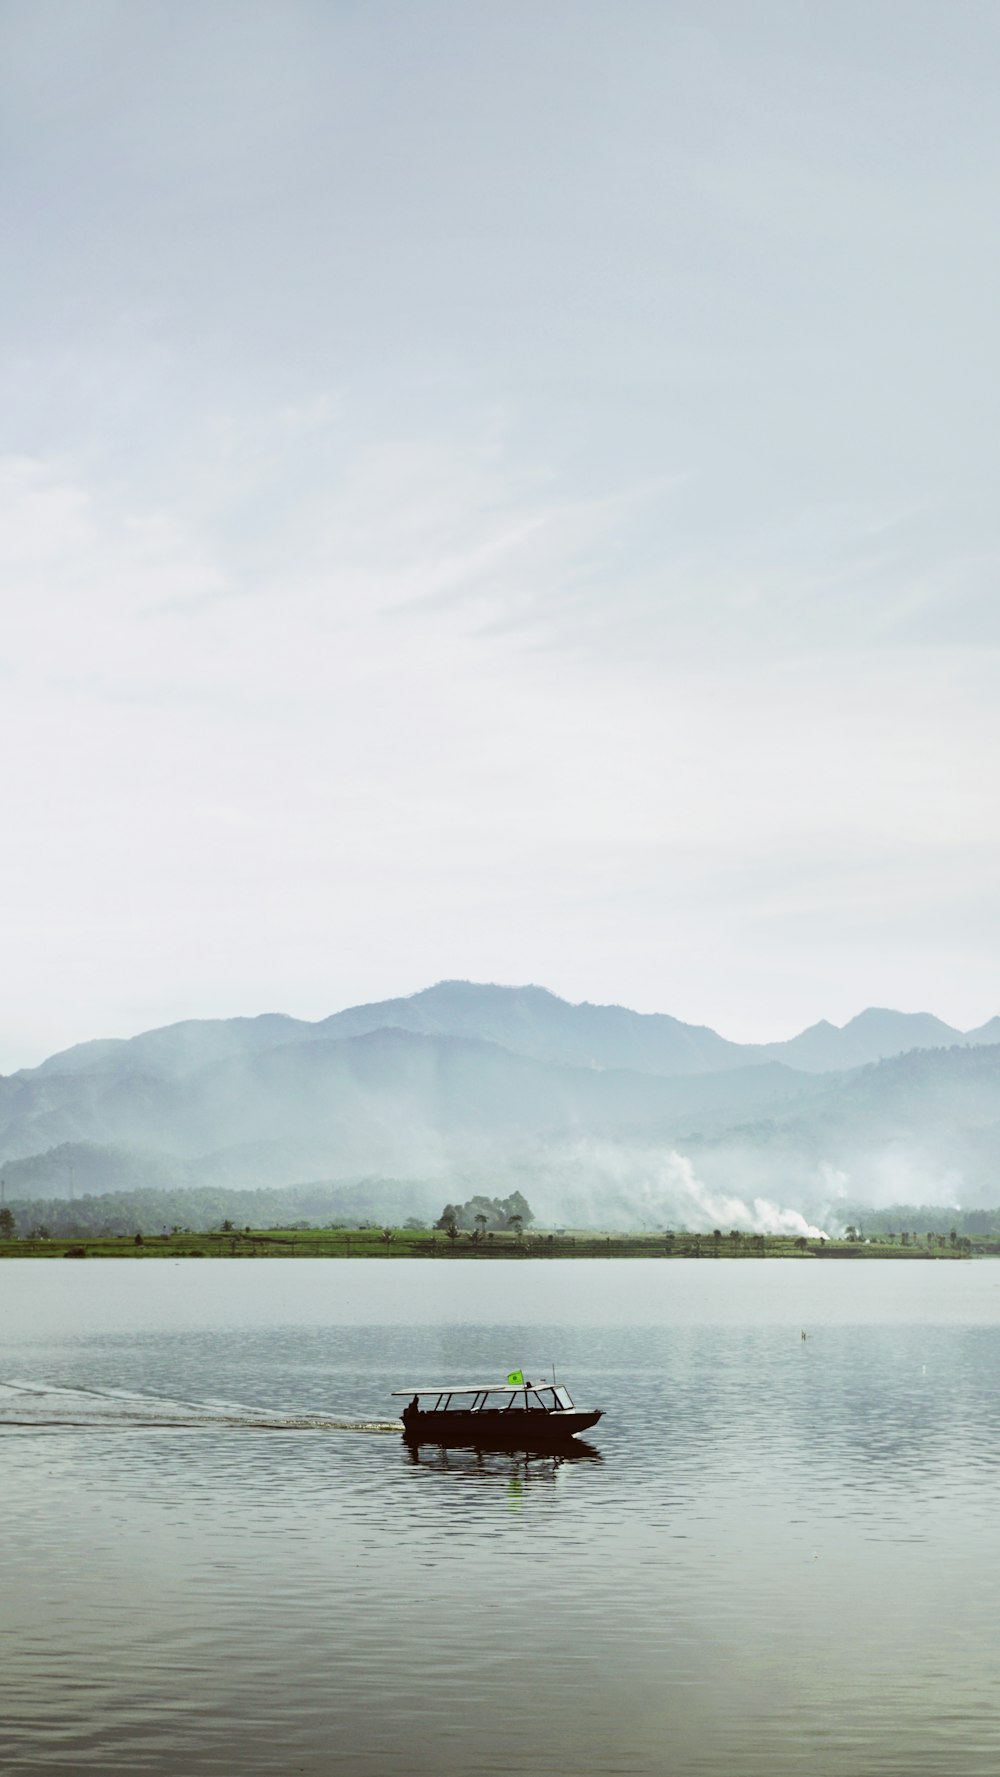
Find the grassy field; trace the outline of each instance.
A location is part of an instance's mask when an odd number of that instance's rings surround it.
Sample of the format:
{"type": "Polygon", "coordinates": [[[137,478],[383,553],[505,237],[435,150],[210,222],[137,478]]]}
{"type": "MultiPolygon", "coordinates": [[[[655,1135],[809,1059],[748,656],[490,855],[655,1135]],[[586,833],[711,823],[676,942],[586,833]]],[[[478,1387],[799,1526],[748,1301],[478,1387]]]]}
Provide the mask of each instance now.
{"type": "Polygon", "coordinates": [[[996,1247],[996,1243],[969,1241],[935,1243],[882,1239],[869,1242],[825,1241],[743,1234],[596,1234],[589,1231],[523,1234],[501,1233],[474,1242],[467,1234],[452,1240],[439,1230],[392,1230],[389,1239],[381,1229],[248,1230],[85,1237],[28,1238],[0,1241],[0,1258],[52,1258],[75,1257],[146,1259],[179,1258],[427,1258],[447,1261],[505,1260],[515,1262],[553,1258],[700,1258],[704,1260],[778,1258],[809,1260],[890,1258],[900,1260],[965,1259],[996,1247]]]}

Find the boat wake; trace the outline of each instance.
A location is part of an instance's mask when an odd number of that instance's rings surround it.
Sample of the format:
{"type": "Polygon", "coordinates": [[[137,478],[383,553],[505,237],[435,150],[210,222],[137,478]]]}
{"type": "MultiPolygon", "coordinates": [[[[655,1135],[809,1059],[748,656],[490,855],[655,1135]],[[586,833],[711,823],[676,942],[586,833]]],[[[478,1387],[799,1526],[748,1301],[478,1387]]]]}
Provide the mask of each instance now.
{"type": "Polygon", "coordinates": [[[220,1401],[189,1402],[117,1390],[75,1389],[17,1379],[0,1383],[0,1428],[87,1428],[213,1429],[400,1434],[402,1427],[400,1420],[362,1420],[311,1414],[288,1415],[274,1410],[248,1408],[244,1405],[220,1401]]]}

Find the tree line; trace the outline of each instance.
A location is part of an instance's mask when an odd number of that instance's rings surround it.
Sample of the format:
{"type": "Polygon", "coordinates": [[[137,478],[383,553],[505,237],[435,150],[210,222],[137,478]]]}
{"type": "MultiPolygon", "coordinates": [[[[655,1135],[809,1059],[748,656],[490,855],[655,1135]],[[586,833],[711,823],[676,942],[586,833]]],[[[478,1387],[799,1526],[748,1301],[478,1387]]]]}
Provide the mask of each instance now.
{"type": "Polygon", "coordinates": [[[1000,1238],[1000,1207],[960,1210],[954,1206],[934,1205],[895,1204],[883,1209],[875,1209],[861,1205],[846,1206],[840,1211],[848,1220],[848,1239],[853,1231],[858,1238],[883,1236],[907,1242],[932,1234],[951,1243],[952,1237],[973,1236],[1000,1238]]]}
{"type": "Polygon", "coordinates": [[[321,1187],[263,1188],[248,1190],[206,1186],[175,1189],[146,1189],[67,1198],[13,1198],[0,1209],[0,1238],[60,1236],[95,1237],[179,1229],[196,1232],[218,1229],[225,1223],[241,1227],[269,1228],[293,1226],[359,1226],[363,1220],[391,1220],[373,1190],[370,1212],[356,1215],[338,1205],[335,1193],[321,1187]]]}

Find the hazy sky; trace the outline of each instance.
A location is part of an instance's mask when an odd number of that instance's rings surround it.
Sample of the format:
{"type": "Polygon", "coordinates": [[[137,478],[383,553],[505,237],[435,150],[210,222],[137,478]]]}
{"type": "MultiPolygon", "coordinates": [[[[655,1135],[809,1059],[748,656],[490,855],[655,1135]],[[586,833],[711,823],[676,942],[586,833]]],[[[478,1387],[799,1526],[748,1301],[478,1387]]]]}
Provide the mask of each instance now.
{"type": "Polygon", "coordinates": [[[929,1010],[968,1027],[1000,1010],[998,369],[1000,365],[1000,7],[971,0],[496,0],[0,0],[0,113],[4,260],[0,299],[0,712],[5,734],[0,865],[3,972],[0,1067],[15,1068],[73,1040],[199,1016],[282,1010],[309,1017],[453,976],[545,984],[563,995],[667,1011],[739,1038],[773,1038],[874,1003],[929,1010]]]}

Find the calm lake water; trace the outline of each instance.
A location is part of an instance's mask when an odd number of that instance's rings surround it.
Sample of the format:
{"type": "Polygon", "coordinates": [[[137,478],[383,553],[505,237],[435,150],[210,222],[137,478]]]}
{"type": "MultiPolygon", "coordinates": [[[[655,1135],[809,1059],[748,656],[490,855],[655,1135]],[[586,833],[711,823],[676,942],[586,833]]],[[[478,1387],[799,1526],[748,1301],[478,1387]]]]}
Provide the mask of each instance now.
{"type": "Polygon", "coordinates": [[[0,1267],[2,1530],[0,1768],[6,1773],[409,1773],[707,1777],[994,1777],[1000,1766],[1000,1392],[1000,1265],[966,1264],[597,1261],[536,1264],[305,1261],[53,1264],[10,1261],[0,1267]],[[578,1401],[607,1411],[576,1461],[424,1449],[416,1462],[391,1428],[393,1387],[500,1376],[512,1366],[547,1375],[553,1362],[578,1401]]]}

